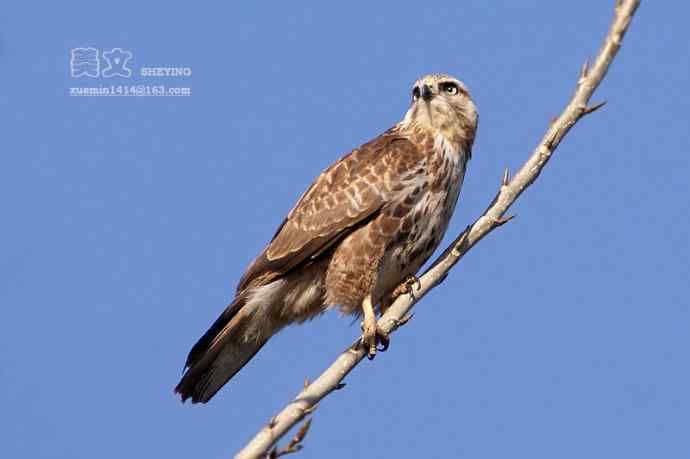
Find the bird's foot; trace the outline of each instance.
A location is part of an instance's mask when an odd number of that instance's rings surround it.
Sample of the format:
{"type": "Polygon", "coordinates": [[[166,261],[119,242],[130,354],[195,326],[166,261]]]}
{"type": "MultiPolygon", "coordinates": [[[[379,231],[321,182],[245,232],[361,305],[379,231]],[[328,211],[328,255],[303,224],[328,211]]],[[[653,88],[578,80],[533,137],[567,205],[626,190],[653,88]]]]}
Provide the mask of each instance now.
{"type": "Polygon", "coordinates": [[[406,277],[401,284],[396,287],[391,295],[395,298],[404,294],[409,294],[412,299],[416,299],[414,293],[415,287],[417,291],[421,289],[421,284],[419,278],[412,274],[406,277]]]}
{"type": "Polygon", "coordinates": [[[362,324],[362,329],[363,333],[359,343],[367,350],[367,356],[370,361],[376,356],[377,351],[383,352],[388,349],[390,342],[388,334],[379,327],[375,319],[368,321],[366,317],[362,324]],[[381,348],[376,348],[379,343],[381,344],[381,348]]]}

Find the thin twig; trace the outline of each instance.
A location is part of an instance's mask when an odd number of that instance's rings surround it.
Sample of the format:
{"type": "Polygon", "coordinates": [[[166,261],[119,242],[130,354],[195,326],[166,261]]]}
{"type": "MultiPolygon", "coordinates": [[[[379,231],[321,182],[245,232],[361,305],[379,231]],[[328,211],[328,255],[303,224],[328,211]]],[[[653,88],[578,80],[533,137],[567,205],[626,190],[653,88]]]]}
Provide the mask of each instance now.
{"type": "Polygon", "coordinates": [[[303,448],[302,442],[304,439],[310,428],[312,420],[308,419],[302,426],[297,433],[285,447],[279,449],[275,447],[266,455],[267,459],[275,459],[281,456],[298,452],[303,448]]]}
{"type": "MultiPolygon", "coordinates": [[[[614,18],[600,51],[591,65],[588,61],[582,66],[574,95],[559,117],[553,120],[539,144],[520,170],[511,179],[506,169],[498,193],[483,215],[459,235],[456,239],[420,278],[420,288],[415,292],[415,296],[401,295],[379,320],[378,325],[385,333],[390,333],[404,323],[410,309],[432,289],[443,281],[452,267],[473,247],[489,233],[513,218],[503,216],[525,189],[535,181],[564,137],[582,117],[600,108],[603,104],[588,105],[592,95],[606,74],[621,45],[623,37],[641,0],[617,0],[614,18]]],[[[316,379],[308,385],[251,440],[249,444],[236,455],[236,459],[263,458],[274,444],[309,413],[313,410],[317,403],[330,393],[343,387],[342,380],[367,355],[363,347],[351,346],[336,358],[333,364],[316,379]]]]}

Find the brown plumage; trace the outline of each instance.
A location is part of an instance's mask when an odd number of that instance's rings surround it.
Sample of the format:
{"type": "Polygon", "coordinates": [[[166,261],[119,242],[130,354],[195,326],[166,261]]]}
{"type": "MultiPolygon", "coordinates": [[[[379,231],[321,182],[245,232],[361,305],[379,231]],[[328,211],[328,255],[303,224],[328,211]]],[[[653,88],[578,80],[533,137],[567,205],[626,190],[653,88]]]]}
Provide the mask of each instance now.
{"type": "Polygon", "coordinates": [[[373,357],[378,335],[373,307],[389,301],[399,285],[418,271],[440,243],[455,207],[477,127],[477,111],[464,85],[452,77],[437,74],[423,77],[414,84],[412,105],[403,120],[380,136],[349,153],[324,171],[309,188],[290,212],[267,247],[248,267],[237,288],[236,297],[189,353],[186,363],[187,370],[175,390],[185,400],[190,397],[193,402],[206,402],[255,355],[268,339],[286,325],[307,320],[337,305],[343,313],[364,315],[364,344],[373,357]]]}

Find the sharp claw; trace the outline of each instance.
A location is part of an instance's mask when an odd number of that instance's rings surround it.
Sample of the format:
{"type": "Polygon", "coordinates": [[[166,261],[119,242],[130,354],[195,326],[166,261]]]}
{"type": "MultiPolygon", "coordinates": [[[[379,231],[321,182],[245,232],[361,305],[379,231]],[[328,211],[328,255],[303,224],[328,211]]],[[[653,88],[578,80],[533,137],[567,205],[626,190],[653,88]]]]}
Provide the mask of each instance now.
{"type": "Polygon", "coordinates": [[[382,346],[382,347],[378,349],[382,352],[385,352],[388,348],[390,344],[390,339],[387,333],[385,333],[377,328],[377,337],[380,342],[382,346]]]}
{"type": "Polygon", "coordinates": [[[387,334],[383,332],[377,327],[376,334],[376,344],[377,342],[376,350],[380,351],[381,352],[385,352],[388,348],[390,344],[390,340],[388,335],[387,334]],[[378,347],[378,343],[380,343],[382,347],[378,347]]]}
{"type": "Polygon", "coordinates": [[[418,292],[421,288],[421,283],[418,277],[414,275],[410,275],[404,282],[405,293],[407,293],[414,301],[416,298],[414,294],[415,288],[418,292]]]}
{"type": "Polygon", "coordinates": [[[388,349],[390,342],[391,341],[387,338],[381,337],[381,347],[377,349],[379,350],[377,351],[384,352],[388,349]]]}
{"type": "Polygon", "coordinates": [[[408,293],[412,294],[416,286],[416,290],[419,291],[421,288],[421,283],[418,277],[414,275],[411,275],[407,280],[406,285],[407,283],[408,289],[408,293]]]}
{"type": "Polygon", "coordinates": [[[384,352],[388,349],[390,344],[390,340],[387,334],[382,332],[377,326],[372,344],[370,341],[372,341],[363,335],[358,342],[359,346],[364,347],[367,351],[367,358],[372,361],[375,357],[377,352],[384,352]]]}

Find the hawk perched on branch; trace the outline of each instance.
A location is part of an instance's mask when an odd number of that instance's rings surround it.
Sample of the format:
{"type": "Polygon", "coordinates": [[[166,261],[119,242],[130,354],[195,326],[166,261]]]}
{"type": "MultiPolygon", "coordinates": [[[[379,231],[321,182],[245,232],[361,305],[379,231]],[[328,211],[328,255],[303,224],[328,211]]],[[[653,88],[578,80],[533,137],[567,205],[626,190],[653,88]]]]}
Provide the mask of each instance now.
{"type": "Polygon", "coordinates": [[[324,171],[302,196],[280,226],[271,242],[249,266],[239,283],[235,298],[193,347],[187,357],[185,374],[175,389],[182,399],[205,403],[251,359],[272,336],[288,324],[304,322],[336,305],[346,314],[363,315],[363,333],[361,343],[373,358],[378,340],[387,346],[387,338],[377,329],[375,311],[377,304],[382,314],[400,292],[400,287],[415,274],[438,246],[446,230],[455,207],[476,132],[478,117],[476,108],[464,84],[448,75],[432,74],[419,79],[412,88],[412,103],[403,120],[373,140],[352,151],[324,171]]]}

